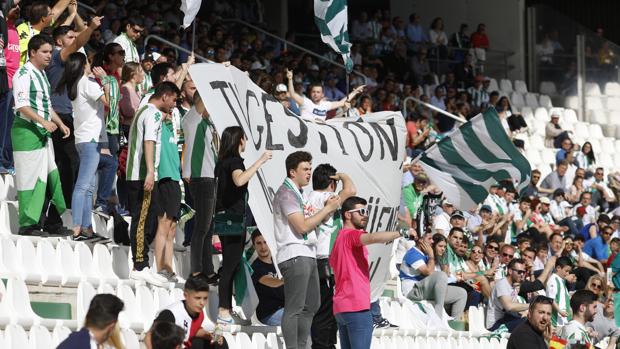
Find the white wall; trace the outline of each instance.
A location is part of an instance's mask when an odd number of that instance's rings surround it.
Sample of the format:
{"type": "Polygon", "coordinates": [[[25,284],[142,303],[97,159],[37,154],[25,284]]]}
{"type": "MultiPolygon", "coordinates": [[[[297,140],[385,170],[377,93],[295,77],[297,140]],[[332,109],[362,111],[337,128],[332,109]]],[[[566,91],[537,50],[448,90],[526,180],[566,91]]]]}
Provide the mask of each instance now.
{"type": "Polygon", "coordinates": [[[509,79],[525,80],[525,0],[390,0],[391,16],[400,16],[407,22],[410,14],[415,12],[422,16],[422,25],[429,29],[432,20],[436,17],[442,17],[444,21],[446,34],[449,36],[458,30],[461,23],[469,24],[470,33],[475,31],[478,23],[485,23],[487,27],[487,33],[492,49],[511,51],[515,53],[509,60],[509,64],[512,64],[515,68],[509,72],[509,79]]]}

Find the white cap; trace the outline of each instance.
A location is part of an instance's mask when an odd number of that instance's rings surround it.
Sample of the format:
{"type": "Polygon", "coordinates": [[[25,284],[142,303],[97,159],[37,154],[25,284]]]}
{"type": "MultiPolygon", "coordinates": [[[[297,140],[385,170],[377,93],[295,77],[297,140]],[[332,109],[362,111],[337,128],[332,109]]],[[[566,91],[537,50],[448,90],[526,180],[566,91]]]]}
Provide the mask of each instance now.
{"type": "Polygon", "coordinates": [[[286,85],[285,85],[281,83],[276,86],[275,90],[277,93],[282,92],[286,92],[288,91],[286,85]]]}
{"type": "Polygon", "coordinates": [[[258,61],[254,61],[256,62],[253,62],[250,68],[250,70],[265,70],[265,66],[260,62],[258,61]]]}

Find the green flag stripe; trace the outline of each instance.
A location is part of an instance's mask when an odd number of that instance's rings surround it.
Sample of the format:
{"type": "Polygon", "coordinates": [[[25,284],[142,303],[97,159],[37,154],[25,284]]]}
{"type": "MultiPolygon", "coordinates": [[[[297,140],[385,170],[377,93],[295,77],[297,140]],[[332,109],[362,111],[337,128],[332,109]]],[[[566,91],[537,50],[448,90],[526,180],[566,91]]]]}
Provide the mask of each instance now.
{"type": "Polygon", "coordinates": [[[193,145],[191,149],[191,176],[193,178],[197,178],[201,177],[201,172],[203,163],[203,159],[205,150],[205,132],[208,128],[208,124],[203,120],[198,124],[196,131],[193,145]]]}
{"type": "MultiPolygon", "coordinates": [[[[479,198],[481,194],[481,190],[477,188],[483,188],[484,196],[481,201],[482,201],[487,197],[488,193],[484,188],[478,185],[469,183],[458,178],[451,174],[450,174],[450,178],[457,184],[461,186],[461,190],[465,191],[473,201],[477,202],[477,198],[479,198]]],[[[441,172],[446,173],[451,173],[445,170],[434,160],[430,158],[425,154],[424,154],[421,161],[430,166],[441,172]]]]}
{"type": "Polygon", "coordinates": [[[325,22],[329,23],[331,21],[342,11],[346,11],[347,7],[346,1],[340,0],[333,0],[331,4],[328,8],[324,18],[325,22]]]}
{"type": "MultiPolygon", "coordinates": [[[[492,178],[498,182],[509,177],[508,173],[505,170],[494,172],[474,167],[477,164],[470,164],[463,158],[458,150],[453,146],[452,138],[448,138],[438,146],[438,150],[447,162],[457,167],[461,171],[471,178],[479,182],[484,182],[492,178]]],[[[484,162],[479,166],[484,167],[484,162]]]]}

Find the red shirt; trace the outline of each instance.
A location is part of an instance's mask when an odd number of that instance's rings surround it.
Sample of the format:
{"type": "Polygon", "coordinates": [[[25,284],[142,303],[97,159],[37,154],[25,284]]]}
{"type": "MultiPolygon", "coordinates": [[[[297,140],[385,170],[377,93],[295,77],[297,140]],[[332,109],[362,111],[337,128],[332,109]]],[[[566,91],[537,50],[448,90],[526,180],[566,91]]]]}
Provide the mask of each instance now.
{"type": "Polygon", "coordinates": [[[334,314],[345,312],[353,312],[366,310],[370,310],[370,281],[369,274],[368,253],[367,249],[362,243],[360,237],[367,232],[361,230],[345,228],[339,231],[330,256],[330,264],[334,271],[335,281],[335,292],[333,298],[333,310],[334,314]]]}
{"type": "Polygon", "coordinates": [[[488,48],[489,46],[489,41],[487,36],[486,33],[482,33],[474,32],[471,36],[471,44],[473,48],[488,48]]]}

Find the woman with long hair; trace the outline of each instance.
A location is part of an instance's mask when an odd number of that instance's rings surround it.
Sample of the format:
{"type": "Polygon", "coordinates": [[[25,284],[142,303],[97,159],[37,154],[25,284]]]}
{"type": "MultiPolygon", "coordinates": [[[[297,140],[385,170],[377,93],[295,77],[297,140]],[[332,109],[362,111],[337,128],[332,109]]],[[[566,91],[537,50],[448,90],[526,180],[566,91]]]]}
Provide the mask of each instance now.
{"type": "Polygon", "coordinates": [[[578,167],[583,168],[592,173],[596,164],[596,160],[591,143],[586,141],[582,146],[580,151],[577,153],[576,158],[578,165],[578,167]]]}
{"type": "Polygon", "coordinates": [[[71,101],[73,109],[75,145],[80,158],[78,175],[72,197],[73,240],[78,241],[87,240],[93,236],[91,217],[92,203],[96,180],[96,173],[99,162],[99,143],[105,131],[104,126],[104,119],[105,115],[104,108],[108,103],[109,88],[105,85],[103,90],[94,79],[94,75],[102,80],[106,75],[105,71],[100,68],[95,68],[91,71],[90,66],[84,54],[77,52],[70,54],[66,62],[64,71],[56,90],[59,94],[65,91],[71,101]]]}
{"type": "Polygon", "coordinates": [[[143,81],[145,76],[144,71],[139,63],[131,62],[127,62],[122,69],[121,77],[122,85],[120,89],[120,97],[119,106],[121,127],[124,135],[128,138],[129,129],[134,116],[138,108],[142,96],[140,92],[138,92],[138,88],[143,81]]]}
{"type": "Polygon", "coordinates": [[[435,260],[436,270],[443,271],[449,275],[449,267],[447,261],[447,252],[446,254],[447,246],[447,240],[445,236],[441,233],[437,233],[432,236],[433,244],[432,243],[433,251],[435,256],[435,260]]]}
{"type": "MultiPolygon", "coordinates": [[[[221,214],[240,216],[245,220],[247,205],[247,184],[263,164],[273,157],[270,151],[265,151],[253,165],[246,169],[244,165],[244,159],[239,155],[245,151],[247,140],[242,128],[237,126],[233,126],[225,129],[222,133],[217,163],[214,171],[217,179],[217,188],[216,215],[221,214]]],[[[223,258],[219,284],[219,311],[217,323],[232,325],[233,321],[231,316],[233,279],[235,272],[240,266],[246,238],[246,232],[244,227],[242,230],[233,234],[220,235],[223,258]]]]}
{"type": "Polygon", "coordinates": [[[598,274],[596,274],[591,276],[588,280],[586,285],[586,289],[591,291],[597,296],[600,301],[607,295],[607,287],[606,283],[605,278],[598,274]]]}
{"type": "Polygon", "coordinates": [[[583,183],[584,181],[584,177],[580,176],[575,176],[575,177],[567,195],[567,200],[571,203],[575,203],[579,201],[582,194],[586,189],[583,183]]]}

